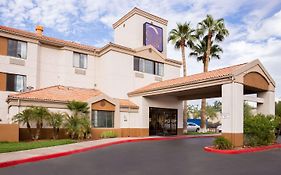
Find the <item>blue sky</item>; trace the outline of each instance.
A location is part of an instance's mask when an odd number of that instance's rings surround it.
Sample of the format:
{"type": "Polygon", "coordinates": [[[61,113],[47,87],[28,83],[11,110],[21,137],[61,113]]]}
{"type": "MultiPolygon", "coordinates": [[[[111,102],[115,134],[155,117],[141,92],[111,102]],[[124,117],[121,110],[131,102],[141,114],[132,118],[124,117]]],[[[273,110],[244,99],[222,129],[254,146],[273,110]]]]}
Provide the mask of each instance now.
{"type": "MultiPolygon", "coordinates": [[[[245,0],[163,0],[102,0],[104,1],[95,0],[0,0],[0,24],[25,30],[34,31],[34,27],[38,24],[45,26],[45,35],[100,47],[113,40],[113,33],[112,24],[118,19],[134,7],[138,7],[149,12],[169,20],[168,27],[168,31],[175,27],[177,22],[191,21],[193,27],[208,14],[212,15],[216,18],[224,18],[228,29],[230,30],[230,35],[221,45],[224,51],[221,60],[211,60],[210,69],[213,69],[233,64],[250,61],[254,59],[259,58],[272,75],[276,82],[277,86],[277,97],[281,98],[281,72],[280,68],[281,62],[280,54],[281,46],[281,0],[257,0],[253,1],[245,0]]],[[[198,63],[194,58],[187,58],[189,73],[197,73],[202,71],[202,63],[198,63]]],[[[169,43],[168,48],[168,57],[179,60],[181,59],[180,52],[176,50],[169,43]]]]}

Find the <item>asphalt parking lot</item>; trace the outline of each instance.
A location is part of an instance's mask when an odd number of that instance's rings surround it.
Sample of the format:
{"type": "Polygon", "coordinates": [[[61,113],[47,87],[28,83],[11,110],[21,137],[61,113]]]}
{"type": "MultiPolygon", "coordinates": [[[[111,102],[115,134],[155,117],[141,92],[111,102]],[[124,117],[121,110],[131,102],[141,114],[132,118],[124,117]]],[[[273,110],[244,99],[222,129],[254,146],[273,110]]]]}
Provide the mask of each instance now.
{"type": "Polygon", "coordinates": [[[281,149],[262,152],[233,155],[226,155],[204,152],[203,146],[211,145],[213,138],[197,138],[195,139],[186,139],[163,141],[148,141],[122,144],[85,152],[68,156],[31,163],[21,164],[16,166],[0,169],[0,175],[56,175],[80,175],[84,174],[99,175],[103,174],[108,175],[148,175],[152,174],[171,175],[181,174],[198,175],[244,175],[256,174],[254,175],[276,174],[280,174],[281,168],[281,149]]]}

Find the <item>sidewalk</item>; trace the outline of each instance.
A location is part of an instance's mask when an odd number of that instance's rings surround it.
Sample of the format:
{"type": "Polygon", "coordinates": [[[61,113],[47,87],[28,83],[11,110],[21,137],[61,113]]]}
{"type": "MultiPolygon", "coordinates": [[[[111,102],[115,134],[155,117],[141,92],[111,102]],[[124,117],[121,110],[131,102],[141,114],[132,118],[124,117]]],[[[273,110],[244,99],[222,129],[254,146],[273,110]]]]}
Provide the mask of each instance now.
{"type": "Polygon", "coordinates": [[[201,135],[191,136],[193,135],[182,136],[160,137],[162,136],[148,137],[130,137],[102,139],[100,140],[87,141],[76,143],[64,145],[50,147],[40,148],[29,150],[20,151],[7,153],[0,153],[0,168],[10,166],[16,165],[21,163],[32,162],[42,160],[59,157],[76,153],[83,152],[89,150],[100,148],[116,144],[131,142],[145,141],[152,140],[172,140],[179,139],[192,138],[211,137],[218,136],[218,134],[214,134],[212,135],[201,135]]]}

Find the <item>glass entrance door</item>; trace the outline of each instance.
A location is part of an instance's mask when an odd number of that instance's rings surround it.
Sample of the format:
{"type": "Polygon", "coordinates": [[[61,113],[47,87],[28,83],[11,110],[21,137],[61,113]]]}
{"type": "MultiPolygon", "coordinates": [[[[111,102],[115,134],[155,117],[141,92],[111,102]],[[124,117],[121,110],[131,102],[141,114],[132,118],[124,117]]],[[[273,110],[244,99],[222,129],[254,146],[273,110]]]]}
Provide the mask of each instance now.
{"type": "Polygon", "coordinates": [[[173,109],[159,108],[150,107],[149,110],[149,135],[157,135],[161,136],[170,135],[176,135],[177,133],[177,109],[173,109]]]}

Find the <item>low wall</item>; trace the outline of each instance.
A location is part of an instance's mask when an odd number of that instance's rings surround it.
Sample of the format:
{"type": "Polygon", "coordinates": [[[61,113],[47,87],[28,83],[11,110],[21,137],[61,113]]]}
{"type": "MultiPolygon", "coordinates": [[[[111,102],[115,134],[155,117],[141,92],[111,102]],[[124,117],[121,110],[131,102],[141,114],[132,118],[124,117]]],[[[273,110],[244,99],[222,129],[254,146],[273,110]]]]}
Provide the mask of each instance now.
{"type": "Polygon", "coordinates": [[[3,142],[18,142],[19,140],[19,128],[18,124],[0,124],[0,141],[3,142]]]}
{"type": "Polygon", "coordinates": [[[147,128],[92,128],[92,138],[95,139],[99,139],[101,134],[106,131],[112,131],[116,133],[118,137],[140,137],[149,136],[149,129],[147,128]]]}
{"type": "MultiPolygon", "coordinates": [[[[42,128],[40,134],[40,138],[38,139],[52,139],[53,137],[53,129],[51,128],[42,128]]],[[[19,131],[19,140],[21,141],[26,140],[30,140],[31,138],[30,139],[30,134],[27,128],[20,128],[19,131]]],[[[65,139],[70,137],[66,134],[66,130],[64,129],[60,129],[59,134],[59,139],[65,139]]],[[[31,129],[33,136],[36,132],[36,129],[34,128],[31,129]]]]}

